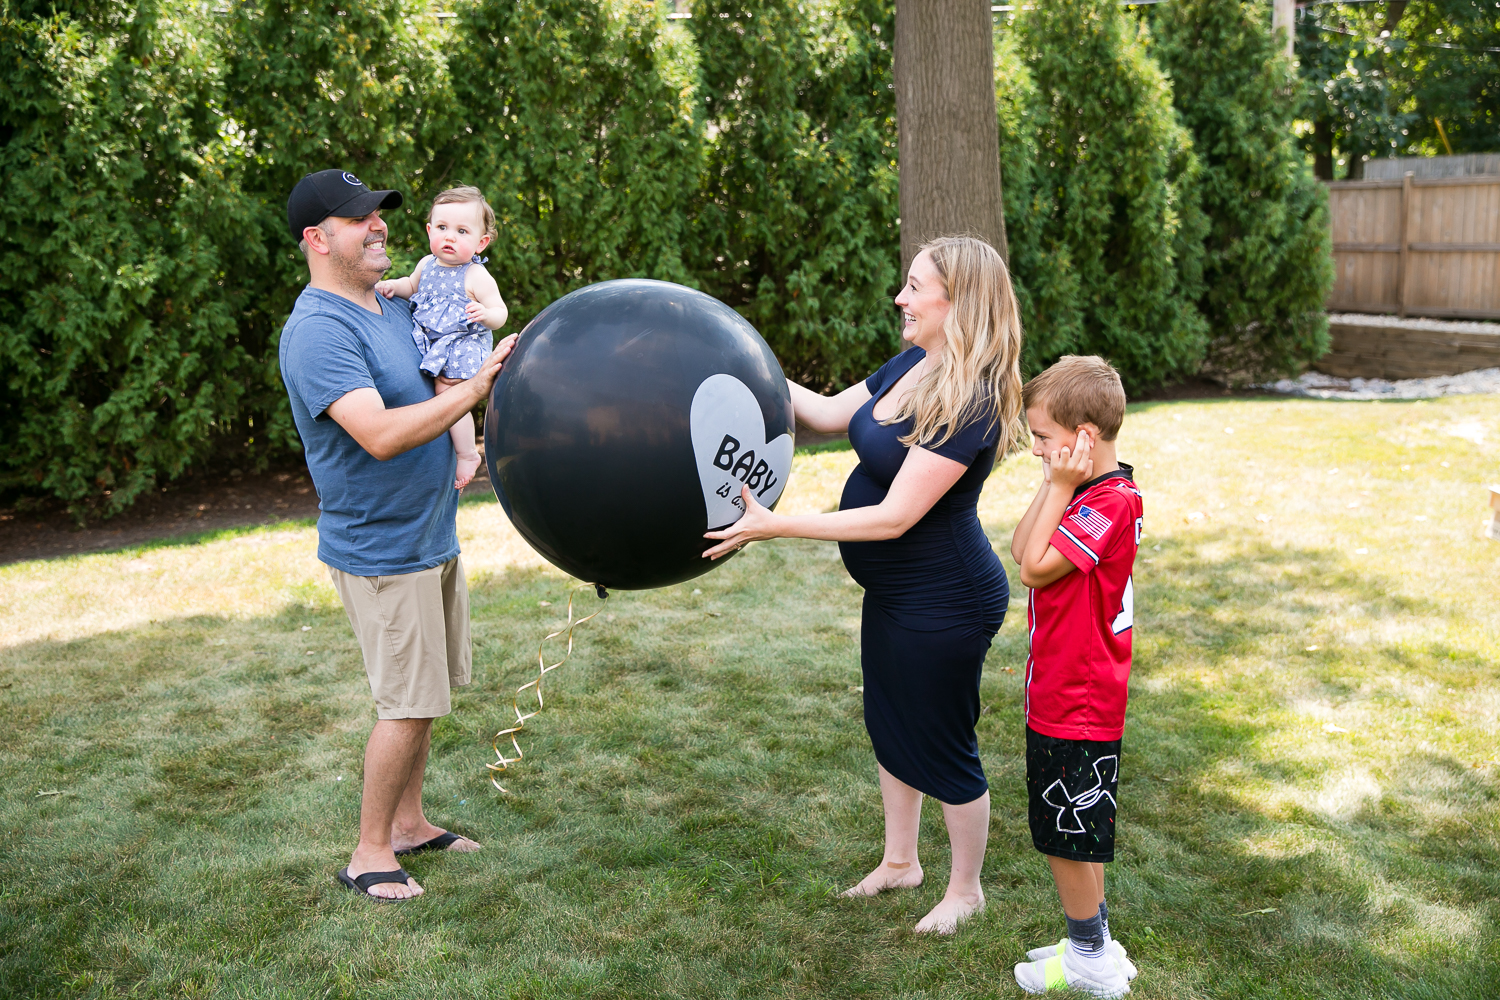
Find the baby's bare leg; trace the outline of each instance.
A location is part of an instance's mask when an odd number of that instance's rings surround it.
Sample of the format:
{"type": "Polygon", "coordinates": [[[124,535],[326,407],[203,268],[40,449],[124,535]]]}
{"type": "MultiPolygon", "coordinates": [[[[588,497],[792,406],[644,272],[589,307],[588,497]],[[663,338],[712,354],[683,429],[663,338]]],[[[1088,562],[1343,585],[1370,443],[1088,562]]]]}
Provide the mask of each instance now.
{"type": "MultiPolygon", "coordinates": [[[[475,423],[471,413],[466,413],[450,428],[450,436],[458,457],[455,488],[460,490],[472,481],[479,467],[481,460],[477,451],[475,423]]],[[[463,380],[437,377],[435,391],[440,394],[457,385],[463,380]]]]}

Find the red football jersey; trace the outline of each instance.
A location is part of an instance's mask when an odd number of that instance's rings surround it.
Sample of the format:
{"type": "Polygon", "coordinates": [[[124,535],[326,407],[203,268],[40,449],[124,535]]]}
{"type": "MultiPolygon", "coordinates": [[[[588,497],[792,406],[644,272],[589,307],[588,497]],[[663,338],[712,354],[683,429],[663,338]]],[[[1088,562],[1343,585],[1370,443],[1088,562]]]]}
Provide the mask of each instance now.
{"type": "Polygon", "coordinates": [[[1031,730],[1054,738],[1104,741],[1122,738],[1131,656],[1133,613],[1132,571],[1142,529],[1142,498],[1133,482],[1131,466],[1125,465],[1088,483],[1076,492],[1050,542],[1076,569],[1047,586],[1030,591],[1028,610],[1030,647],[1026,676],[1026,721],[1031,730]]]}

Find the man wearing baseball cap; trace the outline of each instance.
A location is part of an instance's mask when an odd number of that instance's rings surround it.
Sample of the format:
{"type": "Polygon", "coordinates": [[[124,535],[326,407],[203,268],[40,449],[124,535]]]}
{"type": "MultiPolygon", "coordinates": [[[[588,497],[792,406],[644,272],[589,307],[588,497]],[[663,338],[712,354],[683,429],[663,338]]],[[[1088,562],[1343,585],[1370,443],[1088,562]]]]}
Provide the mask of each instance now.
{"type": "Polygon", "coordinates": [[[407,899],[425,891],[399,865],[396,855],[425,850],[474,851],[479,844],[430,824],[423,813],[421,795],[432,721],[451,710],[450,687],[469,684],[471,672],[468,597],[456,533],[455,454],[448,431],[459,418],[485,399],[516,337],[502,339],[475,377],[438,396],[420,366],[408,301],[380,297],[373,288],[392,263],[386,252],[387,226],[380,213],[403,204],[399,191],[370,189],[349,171],[332,169],[306,175],[295,187],[286,203],[290,233],[307,259],[310,277],[281,333],[280,368],[320,504],[318,557],[328,568],[360,644],[378,716],[365,751],[359,842],[339,881],[362,894],[385,900],[407,899]]]}

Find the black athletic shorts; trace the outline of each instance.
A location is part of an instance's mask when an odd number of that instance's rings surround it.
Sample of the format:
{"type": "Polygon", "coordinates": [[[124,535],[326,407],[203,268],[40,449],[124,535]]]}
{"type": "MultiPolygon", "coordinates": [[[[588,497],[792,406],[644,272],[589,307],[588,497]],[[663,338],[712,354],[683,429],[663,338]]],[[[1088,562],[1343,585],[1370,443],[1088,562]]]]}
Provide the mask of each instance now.
{"type": "Polygon", "coordinates": [[[1045,855],[1085,862],[1111,862],[1114,857],[1116,807],[1121,741],[1093,741],[1053,738],[1026,728],[1026,757],[1030,828],[1035,848],[1045,855]]]}

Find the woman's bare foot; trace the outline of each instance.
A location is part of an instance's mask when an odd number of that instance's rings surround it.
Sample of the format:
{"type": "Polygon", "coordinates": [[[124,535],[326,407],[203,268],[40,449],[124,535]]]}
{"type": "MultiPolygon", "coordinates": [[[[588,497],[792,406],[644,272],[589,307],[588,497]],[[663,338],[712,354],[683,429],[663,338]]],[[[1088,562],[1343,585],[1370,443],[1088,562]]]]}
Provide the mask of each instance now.
{"type": "Polygon", "coordinates": [[[476,451],[468,455],[459,454],[457,461],[457,473],[455,481],[455,489],[462,489],[472,481],[481,463],[480,457],[476,451]]]}
{"type": "Polygon", "coordinates": [[[981,890],[972,896],[957,893],[950,889],[943,898],[915,927],[915,933],[932,933],[940,935],[950,935],[955,934],[959,924],[985,909],[985,900],[981,890]]]}
{"type": "Polygon", "coordinates": [[[884,862],[869,874],[855,886],[843,892],[841,896],[848,898],[873,896],[888,889],[919,887],[923,881],[923,871],[919,863],[914,861],[900,863],[884,862]]]}

